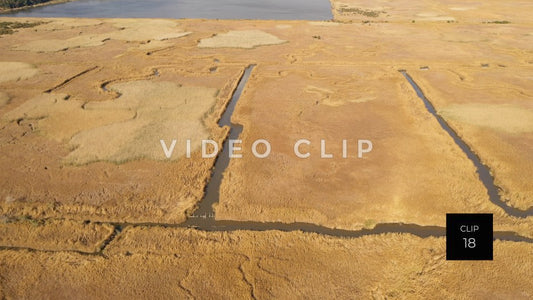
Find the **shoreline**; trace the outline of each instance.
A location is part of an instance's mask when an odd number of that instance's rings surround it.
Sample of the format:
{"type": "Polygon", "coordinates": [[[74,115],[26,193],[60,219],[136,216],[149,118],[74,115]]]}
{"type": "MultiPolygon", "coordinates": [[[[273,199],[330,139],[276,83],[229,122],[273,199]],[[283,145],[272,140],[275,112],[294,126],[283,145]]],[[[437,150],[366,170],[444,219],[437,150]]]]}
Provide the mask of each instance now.
{"type": "Polygon", "coordinates": [[[32,5],[28,6],[24,6],[15,8],[0,8],[0,16],[4,15],[8,15],[11,13],[23,10],[25,10],[38,7],[65,3],[74,1],[76,0],[54,0],[46,2],[32,5]]]}

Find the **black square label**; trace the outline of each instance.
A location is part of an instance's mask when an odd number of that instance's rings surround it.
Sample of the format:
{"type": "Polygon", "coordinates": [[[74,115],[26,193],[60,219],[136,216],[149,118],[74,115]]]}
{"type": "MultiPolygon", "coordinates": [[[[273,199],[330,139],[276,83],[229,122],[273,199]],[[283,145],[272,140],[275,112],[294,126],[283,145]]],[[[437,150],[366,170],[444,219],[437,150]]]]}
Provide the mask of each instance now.
{"type": "Polygon", "coordinates": [[[493,260],[493,214],[446,214],[446,260],[493,260]]]}

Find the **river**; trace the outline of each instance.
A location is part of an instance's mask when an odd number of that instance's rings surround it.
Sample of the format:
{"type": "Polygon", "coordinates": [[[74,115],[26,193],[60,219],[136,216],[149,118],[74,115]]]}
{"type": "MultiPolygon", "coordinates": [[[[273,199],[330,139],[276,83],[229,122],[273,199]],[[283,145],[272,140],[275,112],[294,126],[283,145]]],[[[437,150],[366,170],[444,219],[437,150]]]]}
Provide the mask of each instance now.
{"type": "Polygon", "coordinates": [[[185,18],[230,19],[261,19],[284,20],[332,20],[331,6],[329,0],[192,0],[78,0],[70,2],[35,7],[4,14],[8,16],[19,17],[61,17],[84,18],[170,18],[174,19],[185,18]]]}

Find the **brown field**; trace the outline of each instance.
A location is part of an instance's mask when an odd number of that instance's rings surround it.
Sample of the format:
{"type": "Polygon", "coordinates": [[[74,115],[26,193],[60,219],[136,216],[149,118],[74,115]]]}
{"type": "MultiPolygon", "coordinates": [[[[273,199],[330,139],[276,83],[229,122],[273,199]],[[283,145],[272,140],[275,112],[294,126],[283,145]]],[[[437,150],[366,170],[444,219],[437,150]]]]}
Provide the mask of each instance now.
{"type": "Polygon", "coordinates": [[[43,221],[35,220],[25,217],[13,220],[3,217],[0,221],[0,239],[1,247],[11,247],[19,249],[32,249],[48,251],[76,251],[84,253],[89,253],[98,252],[105,241],[113,231],[113,226],[106,224],[90,224],[86,222],[78,221],[55,221],[57,220],[43,221]]]}
{"type": "Polygon", "coordinates": [[[231,298],[248,299],[297,298],[301,299],[346,298],[403,298],[416,299],[439,298],[474,298],[529,299],[533,285],[529,279],[533,266],[527,262],[533,253],[532,244],[495,241],[495,261],[469,262],[445,261],[445,242],[443,238],[419,238],[408,235],[389,234],[352,239],[332,238],[314,234],[271,232],[248,232],[208,233],[196,230],[152,228],[129,228],[104,252],[104,256],[91,256],[72,253],[50,253],[7,250],[0,252],[0,271],[2,275],[0,294],[8,298],[39,298],[45,295],[52,295],[56,298],[107,299],[132,297],[139,298],[231,298]]]}
{"type": "Polygon", "coordinates": [[[369,234],[354,238],[302,232],[296,223],[289,232],[275,230],[257,231],[245,226],[261,222],[304,223],[354,231],[389,223],[439,227],[444,232],[446,213],[493,213],[495,232],[533,238],[533,215],[516,218],[491,202],[473,164],[432,116],[399,70],[407,70],[444,119],[490,170],[505,205],[525,211],[532,208],[533,140],[533,38],[529,3],[427,1],[420,5],[406,1],[332,1],[335,21],[185,20],[82,19],[3,19],[7,21],[43,23],[0,36],[0,287],[0,299],[51,298],[284,298],[466,299],[471,298],[528,299],[532,297],[533,249],[530,242],[494,240],[494,261],[446,261],[444,236],[419,237],[408,233],[369,234]],[[247,65],[255,65],[230,121],[243,126],[241,159],[232,159],[224,173],[213,222],[242,221],[242,230],[211,231],[181,227],[201,201],[216,159],[201,157],[201,139],[212,139],[221,147],[230,129],[217,124],[247,65]],[[268,139],[273,149],[265,159],[255,158],[249,147],[256,139],[268,139]],[[292,147],[298,139],[310,139],[309,158],[297,158],[292,147]],[[172,158],[166,158],[159,140],[178,139],[172,158]],[[358,139],[372,140],[373,151],[357,158],[358,139]],[[320,159],[320,139],[334,158],[320,159]],[[348,142],[348,158],[342,158],[342,139],[348,142]],[[186,157],[185,140],[191,139],[191,158],[186,157]]]}
{"type": "Polygon", "coordinates": [[[519,68],[497,64],[490,64],[485,68],[440,68],[426,73],[418,72],[416,79],[420,78],[420,82],[427,94],[434,102],[440,112],[461,135],[468,137],[468,141],[471,146],[486,162],[493,171],[498,186],[502,187],[505,199],[513,206],[523,209],[527,209],[533,206],[533,184],[527,174],[533,174],[533,154],[530,150],[533,146],[533,89],[530,82],[533,75],[533,67],[519,68]],[[449,94],[453,91],[454,97],[449,94]]]}
{"type": "Polygon", "coordinates": [[[414,94],[401,74],[383,67],[353,66],[321,66],[299,67],[258,66],[236,112],[234,121],[244,125],[244,130],[240,137],[243,141],[243,158],[232,160],[222,185],[220,202],[216,208],[217,218],[232,220],[248,220],[314,223],[334,228],[357,229],[377,223],[393,223],[397,222],[444,226],[446,212],[490,212],[496,214],[497,223],[518,222],[505,219],[499,208],[487,201],[486,191],[477,178],[473,165],[440,127],[434,118],[429,118],[423,104],[414,94]],[[272,152],[268,158],[259,159],[252,155],[250,148],[253,141],[263,138],[271,142],[272,152]],[[310,157],[305,159],[299,158],[294,154],[293,145],[300,138],[311,140],[311,146],[302,146],[303,151],[309,151],[310,157]],[[373,141],[374,150],[357,159],[357,139],[369,139],[373,141]],[[320,139],[326,139],[326,152],[333,154],[333,159],[320,158],[320,139]],[[342,158],[342,139],[348,140],[348,158],[342,158]]]}
{"type": "Polygon", "coordinates": [[[335,20],[343,22],[359,22],[363,21],[368,22],[441,22],[476,23],[502,21],[517,23],[529,23],[531,20],[531,10],[533,6],[530,2],[524,1],[508,1],[504,2],[496,0],[480,1],[432,0],[415,2],[406,0],[393,1],[385,0],[332,0],[332,10],[335,20]]]}

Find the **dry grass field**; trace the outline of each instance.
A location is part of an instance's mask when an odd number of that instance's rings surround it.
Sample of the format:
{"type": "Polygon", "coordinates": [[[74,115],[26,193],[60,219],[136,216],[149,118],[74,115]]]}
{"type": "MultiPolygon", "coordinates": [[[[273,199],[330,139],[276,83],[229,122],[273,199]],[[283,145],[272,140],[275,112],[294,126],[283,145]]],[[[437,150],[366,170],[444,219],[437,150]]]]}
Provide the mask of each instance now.
{"type": "Polygon", "coordinates": [[[0,299],[220,298],[284,299],[352,298],[397,299],[532,299],[533,249],[533,188],[530,178],[533,173],[533,40],[530,3],[516,1],[454,2],[362,1],[342,0],[331,3],[335,21],[194,20],[74,19],[1,19],[23,24],[0,37],[0,299]],[[224,172],[210,228],[186,220],[200,204],[212,174],[215,158],[202,158],[202,140],[211,139],[221,148],[231,128],[217,125],[247,66],[255,65],[231,117],[231,123],[242,125],[242,158],[232,158],[224,172]],[[446,261],[445,213],[493,213],[496,233],[493,261],[446,261]],[[404,70],[414,79],[439,114],[489,169],[505,207],[526,212],[519,218],[492,202],[471,161],[429,111],[399,70],[404,70]],[[443,233],[423,238],[415,233],[371,232],[375,226],[392,223],[439,229],[443,233]],[[356,237],[300,231],[302,223],[318,228],[366,233],[356,237]],[[260,138],[271,143],[270,156],[261,159],[254,156],[250,145],[260,138]],[[292,147],[299,138],[312,142],[299,148],[311,157],[298,159],[292,147]],[[373,149],[358,158],[357,140],[371,140],[373,149]],[[169,145],[174,138],[177,142],[171,158],[166,157],[159,140],[169,145]],[[321,158],[321,139],[333,158],[321,158]],[[251,230],[261,222],[268,222],[269,230],[251,230]],[[342,140],[347,140],[347,158],[343,158],[342,140]],[[283,222],[290,231],[275,228],[283,222]],[[185,141],[191,141],[189,158],[185,141]],[[221,226],[232,223],[231,231],[221,226]]]}

